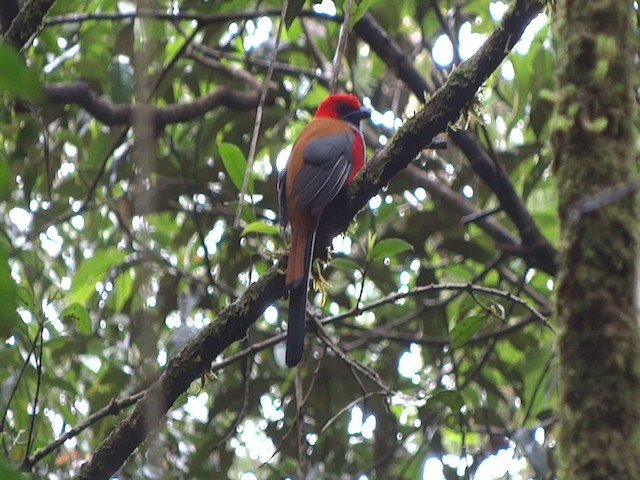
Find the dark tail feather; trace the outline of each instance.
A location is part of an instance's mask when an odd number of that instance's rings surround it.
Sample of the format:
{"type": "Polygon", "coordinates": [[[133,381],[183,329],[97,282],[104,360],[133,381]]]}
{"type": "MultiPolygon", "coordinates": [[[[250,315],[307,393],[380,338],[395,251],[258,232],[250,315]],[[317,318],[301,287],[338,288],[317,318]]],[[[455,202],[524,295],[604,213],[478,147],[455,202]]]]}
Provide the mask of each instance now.
{"type": "Polygon", "coordinates": [[[307,239],[307,243],[305,246],[305,272],[302,280],[295,281],[290,288],[289,315],[286,348],[286,363],[288,367],[294,367],[299,363],[303,355],[305,331],[306,310],[309,276],[312,260],[311,254],[314,247],[316,233],[315,229],[307,239]]]}
{"type": "Polygon", "coordinates": [[[286,363],[289,367],[293,367],[299,363],[302,357],[304,344],[307,295],[307,288],[308,276],[303,281],[299,281],[294,283],[290,291],[289,310],[289,316],[286,347],[286,363]]]}

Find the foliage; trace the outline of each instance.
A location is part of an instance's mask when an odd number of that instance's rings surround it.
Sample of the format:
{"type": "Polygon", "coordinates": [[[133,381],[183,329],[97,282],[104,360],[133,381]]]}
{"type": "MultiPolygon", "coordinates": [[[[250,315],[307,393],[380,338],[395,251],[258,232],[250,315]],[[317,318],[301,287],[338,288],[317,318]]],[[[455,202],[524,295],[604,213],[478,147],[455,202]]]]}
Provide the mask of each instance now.
{"type": "MultiPolygon", "coordinates": [[[[276,178],[292,142],[327,92],[339,34],[342,2],[292,2],[264,112],[247,199],[239,228],[233,226],[262,83],[272,56],[281,1],[158,2],[144,6],[109,0],[56,2],[33,41],[24,49],[25,68],[14,50],[3,57],[0,71],[11,68],[16,77],[0,74],[5,106],[0,124],[0,192],[5,168],[10,182],[1,200],[0,299],[16,297],[18,316],[14,320],[2,302],[2,332],[6,339],[0,364],[3,445],[7,462],[38,477],[65,478],[77,471],[182,348],[271,267],[288,243],[277,227],[276,178]],[[156,123],[130,105],[154,107],[165,115],[156,123]]],[[[557,400],[553,329],[548,323],[555,272],[532,267],[521,225],[527,222],[553,245],[558,238],[554,182],[548,144],[554,55],[544,14],[540,15],[479,93],[476,103],[442,140],[449,148],[426,151],[367,203],[345,235],[337,238],[326,270],[326,301],[313,296],[314,327],[299,371],[284,367],[284,343],[273,340],[284,331],[287,314],[284,300],[269,306],[244,339],[231,345],[170,409],[161,425],[119,470],[126,478],[282,478],[305,474],[325,478],[436,478],[433,468],[442,468],[444,478],[541,477],[550,476],[546,445],[553,439],[557,400]],[[487,167],[452,140],[454,132],[468,133],[532,217],[517,217],[479,170],[487,167]]],[[[401,124],[419,110],[426,96],[413,93],[397,67],[398,59],[378,55],[359,29],[367,22],[375,22],[403,52],[404,58],[433,90],[497,28],[507,6],[501,1],[435,2],[358,1],[338,85],[367,99],[374,114],[365,129],[369,155],[385,146],[401,124]],[[454,63],[442,62],[450,45],[454,63]]]]}

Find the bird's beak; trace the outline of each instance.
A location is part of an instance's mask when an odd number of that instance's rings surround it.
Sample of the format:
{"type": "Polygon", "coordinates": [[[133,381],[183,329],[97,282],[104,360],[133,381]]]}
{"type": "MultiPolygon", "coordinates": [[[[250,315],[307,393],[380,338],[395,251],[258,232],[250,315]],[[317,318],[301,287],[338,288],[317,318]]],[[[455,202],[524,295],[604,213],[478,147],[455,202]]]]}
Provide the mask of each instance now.
{"type": "Polygon", "coordinates": [[[364,107],[362,107],[357,110],[348,113],[343,116],[342,119],[349,122],[355,124],[353,125],[358,125],[360,120],[367,118],[370,118],[371,114],[370,110],[364,107]]]}

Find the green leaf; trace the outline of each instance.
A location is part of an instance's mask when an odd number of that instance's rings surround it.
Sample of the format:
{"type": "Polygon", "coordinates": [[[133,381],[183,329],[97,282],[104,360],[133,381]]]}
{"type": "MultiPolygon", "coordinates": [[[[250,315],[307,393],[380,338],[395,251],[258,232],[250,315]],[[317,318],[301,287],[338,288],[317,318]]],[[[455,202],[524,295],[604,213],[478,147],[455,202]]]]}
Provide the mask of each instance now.
{"type": "Polygon", "coordinates": [[[341,257],[339,258],[335,258],[331,260],[330,265],[335,268],[352,272],[362,270],[359,264],[353,260],[345,257],[341,257]]]}
{"type": "Polygon", "coordinates": [[[356,8],[352,12],[349,23],[349,28],[352,29],[355,24],[365,15],[368,10],[370,6],[371,0],[361,0],[355,3],[356,8]]]}
{"type": "Polygon", "coordinates": [[[11,172],[8,160],[4,151],[0,149],[0,201],[8,199],[11,192],[12,181],[11,172]]]}
{"type": "Polygon", "coordinates": [[[374,246],[372,252],[372,260],[388,257],[390,257],[409,250],[413,250],[412,245],[402,239],[394,238],[386,239],[377,242],[374,246]]]}
{"type": "Polygon", "coordinates": [[[45,343],[48,350],[54,351],[64,349],[71,341],[71,337],[67,335],[60,335],[52,338],[45,343]]]}
{"type": "Polygon", "coordinates": [[[33,312],[36,306],[36,304],[32,294],[28,289],[21,285],[16,285],[16,297],[18,302],[18,306],[20,306],[28,310],[33,312]]]}
{"type": "Polygon", "coordinates": [[[288,4],[287,10],[285,14],[285,26],[287,30],[291,27],[292,23],[299,14],[304,6],[305,0],[290,0],[288,4]]]}
{"type": "Polygon", "coordinates": [[[125,254],[114,247],[109,249],[96,251],[93,256],[80,264],[72,281],[72,285],[68,299],[69,303],[79,303],[84,305],[95,291],[95,286],[97,282],[103,280],[111,268],[121,262],[125,254]]]}
{"type": "Polygon", "coordinates": [[[126,103],[130,102],[131,97],[133,90],[133,70],[130,64],[120,59],[123,58],[119,56],[113,58],[107,70],[111,92],[112,101],[116,103],[126,103]]]}
{"type": "Polygon", "coordinates": [[[480,315],[472,315],[458,322],[451,332],[453,338],[452,345],[453,349],[459,347],[465,344],[479,331],[483,324],[484,316],[480,315]]]}
{"type": "Polygon", "coordinates": [[[15,49],[7,45],[0,44],[0,92],[4,91],[16,96],[23,97],[35,101],[39,100],[43,97],[43,93],[41,85],[36,74],[26,67],[24,61],[18,54],[15,49]]]}
{"type": "Polygon", "coordinates": [[[366,257],[367,263],[371,262],[374,259],[373,254],[373,250],[376,244],[377,240],[377,235],[374,231],[370,231],[367,233],[366,252],[366,257]]]}
{"type": "Polygon", "coordinates": [[[116,140],[116,136],[112,132],[106,133],[100,131],[90,136],[90,142],[86,154],[86,162],[82,164],[88,169],[98,169],[105,160],[105,157],[110,156],[112,152],[113,145],[116,140]]]}
{"type": "Polygon", "coordinates": [[[0,247],[0,337],[5,338],[10,336],[14,330],[18,320],[18,316],[16,311],[17,305],[17,298],[16,285],[12,277],[6,253],[4,248],[0,247]]]}
{"type": "Polygon", "coordinates": [[[61,314],[61,318],[74,324],[79,332],[87,335],[91,333],[91,323],[89,314],[86,308],[78,303],[73,303],[63,310],[61,314]]]}
{"type": "MultiPolygon", "coordinates": [[[[258,221],[254,209],[252,205],[245,202],[243,205],[240,219],[247,224],[251,224],[258,221]]],[[[229,206],[233,208],[234,212],[238,206],[238,202],[232,202],[229,206]]]]}
{"type": "Polygon", "coordinates": [[[247,225],[241,232],[241,237],[249,233],[260,233],[270,235],[279,235],[279,227],[275,225],[268,224],[264,222],[259,221],[255,221],[247,225]]]}
{"type": "Polygon", "coordinates": [[[450,390],[441,390],[432,396],[427,402],[427,407],[432,407],[436,404],[443,404],[447,406],[454,412],[459,412],[461,408],[465,405],[464,399],[459,392],[450,390]]]}
{"type": "MultiPolygon", "coordinates": [[[[222,159],[225,169],[232,182],[240,192],[241,191],[243,183],[245,172],[247,168],[247,161],[243,153],[239,147],[233,144],[227,143],[220,143],[218,146],[218,150],[222,159]]],[[[246,194],[253,195],[253,178],[250,179],[246,194]]]]}
{"type": "Polygon", "coordinates": [[[27,478],[26,476],[14,469],[7,463],[5,459],[0,458],[0,477],[4,480],[26,480],[27,478]]]}
{"type": "Polygon", "coordinates": [[[115,278],[114,283],[114,290],[111,295],[114,301],[114,310],[117,312],[121,312],[124,306],[130,297],[133,289],[133,281],[130,270],[126,270],[115,278]]]}

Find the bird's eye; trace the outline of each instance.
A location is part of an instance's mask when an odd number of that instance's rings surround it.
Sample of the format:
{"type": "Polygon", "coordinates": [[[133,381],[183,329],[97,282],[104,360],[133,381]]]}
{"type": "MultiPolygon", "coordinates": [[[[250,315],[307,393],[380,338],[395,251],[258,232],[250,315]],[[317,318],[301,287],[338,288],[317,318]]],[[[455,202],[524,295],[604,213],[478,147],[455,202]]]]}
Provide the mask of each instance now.
{"type": "Polygon", "coordinates": [[[343,102],[339,102],[337,106],[337,109],[339,113],[341,116],[350,112],[353,109],[347,103],[343,102]]]}

